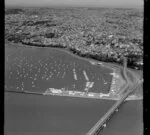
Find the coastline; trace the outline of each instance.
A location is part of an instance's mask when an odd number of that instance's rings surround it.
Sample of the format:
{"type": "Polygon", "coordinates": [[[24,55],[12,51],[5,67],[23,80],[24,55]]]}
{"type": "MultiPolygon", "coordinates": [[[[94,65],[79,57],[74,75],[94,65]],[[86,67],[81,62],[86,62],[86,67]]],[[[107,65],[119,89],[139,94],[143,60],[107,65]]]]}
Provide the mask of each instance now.
{"type": "MultiPolygon", "coordinates": [[[[104,97],[105,98],[109,99],[116,95],[116,94],[119,95],[116,93],[120,93],[121,89],[124,89],[126,83],[124,82],[127,82],[123,79],[125,79],[122,75],[124,74],[120,73],[123,71],[123,67],[121,65],[117,66],[119,65],[114,65],[114,62],[113,64],[104,62],[101,62],[97,60],[93,60],[92,58],[82,57],[72,52],[68,49],[64,48],[54,47],[48,46],[50,47],[44,47],[45,48],[50,48],[56,50],[62,51],[79,59],[87,61],[91,64],[96,66],[100,66],[99,65],[103,67],[107,68],[113,71],[112,73],[114,73],[112,80],[112,84],[110,85],[112,85],[109,91],[110,96],[104,97]],[[113,94],[111,93],[113,88],[117,89],[115,93],[113,94]],[[120,78],[116,78],[115,75],[115,74],[120,76],[118,77],[120,78]],[[114,85],[113,83],[114,81],[114,85]]],[[[131,81],[131,78],[130,81],[130,82],[134,83],[137,79],[141,77],[141,75],[137,73],[138,72],[132,70],[132,71],[129,69],[127,69],[127,73],[128,71],[134,79],[134,82],[131,81]]],[[[10,43],[6,43],[4,44],[9,44],[10,46],[13,45],[19,47],[17,46],[22,47],[23,45],[23,47],[40,48],[44,48],[42,47],[36,46],[31,46],[20,44],[10,43]]],[[[137,98],[133,96],[135,95],[130,95],[133,97],[136,99],[137,98]]],[[[136,97],[142,99],[142,94],[141,97],[136,97]]],[[[131,99],[133,99],[132,97],[131,99]]]]}

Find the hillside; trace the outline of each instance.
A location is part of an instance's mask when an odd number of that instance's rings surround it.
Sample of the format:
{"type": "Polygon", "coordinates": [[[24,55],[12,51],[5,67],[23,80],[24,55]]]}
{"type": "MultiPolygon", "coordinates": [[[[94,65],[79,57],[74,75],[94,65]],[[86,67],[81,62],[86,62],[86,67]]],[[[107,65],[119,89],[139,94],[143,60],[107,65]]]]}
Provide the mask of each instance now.
{"type": "Polygon", "coordinates": [[[5,9],[5,41],[16,43],[21,43],[25,45],[43,46],[54,47],[58,47],[65,48],[81,56],[86,57],[92,58],[101,61],[110,62],[122,64],[122,58],[127,56],[128,62],[128,67],[134,69],[143,70],[143,11],[139,9],[122,9],[100,8],[69,8],[65,9],[57,8],[30,8],[14,9],[8,8],[10,9],[5,9]]]}

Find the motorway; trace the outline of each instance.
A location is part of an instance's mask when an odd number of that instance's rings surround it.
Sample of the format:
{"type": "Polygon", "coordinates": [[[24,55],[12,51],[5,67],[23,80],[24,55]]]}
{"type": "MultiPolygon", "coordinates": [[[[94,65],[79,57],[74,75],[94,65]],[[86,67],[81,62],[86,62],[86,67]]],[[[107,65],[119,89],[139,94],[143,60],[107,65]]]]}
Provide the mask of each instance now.
{"type": "Polygon", "coordinates": [[[99,133],[103,128],[104,127],[105,127],[107,123],[110,119],[112,116],[124,102],[126,98],[136,90],[140,85],[143,81],[143,79],[141,79],[137,80],[136,78],[133,78],[137,81],[133,83],[129,78],[126,73],[127,72],[126,65],[126,59],[124,59],[124,65],[123,72],[125,79],[127,83],[126,87],[122,90],[121,89],[121,93],[123,93],[122,98],[121,96],[120,100],[117,101],[105,115],[94,125],[86,135],[98,135],[99,133]]]}
{"type": "MultiPolygon", "coordinates": [[[[87,64],[87,66],[82,67],[83,63],[78,60],[71,59],[69,55],[69,57],[60,53],[58,53],[58,56],[55,52],[53,55],[56,56],[51,58],[52,53],[49,54],[50,50],[48,50],[48,54],[45,56],[45,51],[40,50],[36,50],[26,49],[26,52],[24,48],[23,49],[19,56],[20,49],[17,53],[16,53],[11,56],[9,54],[6,68],[8,70],[8,74],[5,75],[8,81],[6,90],[11,90],[5,92],[9,92],[22,93],[29,96],[30,94],[35,95],[44,95],[45,91],[48,88],[53,84],[54,85],[53,81],[57,87],[60,81],[57,81],[58,77],[62,79],[60,80],[65,80],[63,84],[72,84],[75,82],[79,81],[82,84],[88,80],[86,73],[90,76],[91,70],[91,65],[87,64]],[[49,75],[50,71],[55,74],[58,76],[56,77],[46,76],[44,75],[49,75]],[[63,74],[64,73],[69,73],[68,72],[71,74],[66,74],[66,78],[62,78],[63,74]],[[71,77],[73,78],[74,76],[74,80],[70,83],[71,77]],[[60,67],[58,71],[57,72],[56,67],[60,67]],[[75,74],[75,68],[76,70],[78,74],[75,74]],[[80,72],[78,73],[78,69],[82,70],[80,72]],[[72,61],[75,62],[76,60],[76,64],[72,63],[72,61]],[[77,68],[73,66],[76,65],[78,64],[77,68]],[[69,72],[71,68],[73,72],[69,72]],[[58,74],[61,69],[60,75],[58,75],[58,74]],[[77,80],[77,75],[78,75],[79,80],[77,80]],[[48,67],[52,68],[54,69],[49,69],[48,67]],[[19,91],[20,88],[23,91],[19,91]],[[30,91],[26,91],[27,88],[30,91]],[[44,55],[41,56],[41,54],[44,54],[44,55]],[[65,57],[61,57],[61,56],[65,56],[65,57]],[[84,80],[83,82],[80,80],[84,80]],[[58,57],[57,61],[56,59],[58,57]],[[62,58],[62,60],[59,59],[62,58]],[[15,86],[13,87],[10,86],[15,86]],[[82,71],[82,75],[81,72],[82,71]],[[51,84],[50,83],[51,80],[51,84]]],[[[90,131],[87,135],[90,135],[97,134],[96,131],[98,131],[102,129],[101,128],[110,118],[122,103],[124,103],[125,99],[132,93],[137,86],[139,86],[137,81],[137,85],[132,85],[136,83],[134,83],[130,80],[126,74],[126,66],[124,65],[123,73],[126,81],[126,87],[120,91],[122,95],[121,94],[121,99],[117,101],[115,105],[104,115],[101,120],[97,122],[97,123],[90,131]]],[[[94,75],[91,75],[92,81],[89,82],[95,82],[95,78],[98,85],[95,85],[98,87],[102,85],[97,82],[101,81],[105,83],[107,83],[108,81],[108,85],[109,87],[109,81],[106,75],[105,73],[104,75],[104,69],[99,78],[99,75],[97,78],[97,76],[99,72],[99,66],[96,74],[95,72],[95,68],[94,70],[92,65],[92,70],[94,75]]],[[[101,89],[101,91],[105,90],[106,91],[106,87],[104,87],[105,89],[101,89]]],[[[75,86],[79,86],[77,82],[75,86]]],[[[73,87],[69,85],[68,88],[73,87]]],[[[91,126],[87,129],[89,129],[93,126],[91,126]]],[[[105,72],[109,75],[107,70],[107,72],[105,72]]],[[[37,97],[41,97],[43,96],[39,96],[37,97]]],[[[95,89],[94,86],[93,89],[95,89]]],[[[95,102],[99,100],[94,101],[95,102]]],[[[95,119],[98,120],[98,118],[95,119]]]]}
{"type": "Polygon", "coordinates": [[[106,124],[110,118],[115,112],[117,109],[118,111],[118,109],[129,95],[133,93],[142,82],[144,80],[138,80],[140,81],[136,81],[138,82],[133,86],[131,88],[129,87],[124,90],[128,90],[127,89],[129,90],[123,95],[121,99],[117,101],[107,113],[94,125],[86,135],[97,135],[101,130],[104,126],[104,124],[106,124]]]}

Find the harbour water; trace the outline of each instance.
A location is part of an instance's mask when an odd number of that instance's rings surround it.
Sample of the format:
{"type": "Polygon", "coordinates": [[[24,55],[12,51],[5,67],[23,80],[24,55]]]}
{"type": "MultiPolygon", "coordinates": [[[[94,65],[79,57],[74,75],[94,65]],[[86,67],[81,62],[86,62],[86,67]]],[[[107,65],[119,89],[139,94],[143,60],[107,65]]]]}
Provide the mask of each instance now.
{"type": "MultiPolygon", "coordinates": [[[[6,90],[15,91],[23,91],[27,90],[33,92],[38,92],[43,93],[46,89],[51,88],[63,88],[66,90],[76,90],[83,91],[87,88],[86,86],[87,82],[94,82],[93,86],[87,90],[89,91],[98,93],[100,92],[104,93],[108,93],[112,77],[110,74],[112,70],[99,66],[94,66],[87,61],[80,59],[62,51],[56,49],[46,48],[23,47],[11,46],[6,46],[5,51],[5,86],[6,90]]],[[[85,135],[90,129],[109,109],[116,101],[84,98],[67,97],[57,96],[45,96],[14,93],[5,93],[5,134],[8,135],[42,135],[85,135]]],[[[101,134],[102,135],[142,135],[142,100],[136,101],[127,101],[114,116],[107,125],[101,134]]]]}
{"type": "Polygon", "coordinates": [[[113,117],[109,122],[106,127],[99,135],[143,135],[143,104],[142,100],[138,100],[134,101],[129,101],[122,105],[122,106],[119,110],[113,117]]]}
{"type": "Polygon", "coordinates": [[[86,60],[80,59],[69,54],[63,51],[57,49],[45,48],[37,48],[23,47],[19,47],[16,49],[10,49],[6,48],[6,59],[5,66],[6,64],[5,79],[5,87],[10,90],[20,90],[24,91],[24,90],[43,93],[44,92],[49,88],[53,88],[60,89],[78,91],[86,91],[98,93],[108,93],[109,91],[112,79],[112,75],[109,74],[113,72],[112,70],[105,67],[93,65],[88,61],[86,60]]]}
{"type": "Polygon", "coordinates": [[[5,131],[6,135],[21,135],[19,134],[28,135],[81,135],[85,135],[88,131],[97,121],[100,118],[104,115],[115,102],[116,101],[104,100],[100,100],[84,98],[65,97],[57,96],[43,96],[22,94],[6,93],[5,96],[5,131]]]}

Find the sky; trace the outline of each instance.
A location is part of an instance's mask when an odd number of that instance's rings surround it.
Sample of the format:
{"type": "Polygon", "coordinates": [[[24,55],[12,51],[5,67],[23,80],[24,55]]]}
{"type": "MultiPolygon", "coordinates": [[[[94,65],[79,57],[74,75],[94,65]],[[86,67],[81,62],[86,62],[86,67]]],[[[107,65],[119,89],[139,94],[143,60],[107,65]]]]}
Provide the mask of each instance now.
{"type": "Polygon", "coordinates": [[[78,7],[76,6],[87,7],[130,7],[128,8],[132,7],[135,8],[142,7],[144,2],[143,1],[145,0],[5,0],[5,5],[8,6],[6,5],[19,6],[47,6],[45,7],[52,6],[73,6],[78,7]]]}

